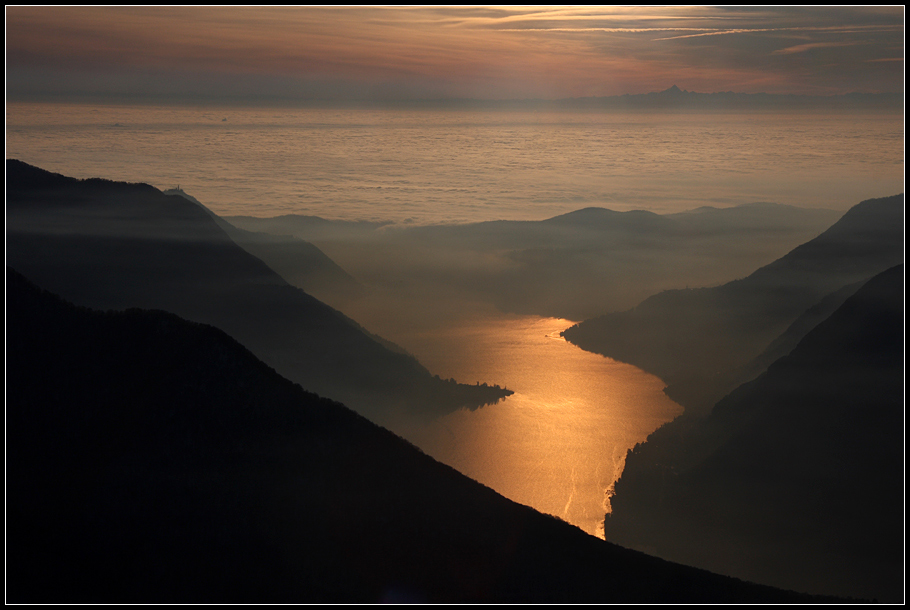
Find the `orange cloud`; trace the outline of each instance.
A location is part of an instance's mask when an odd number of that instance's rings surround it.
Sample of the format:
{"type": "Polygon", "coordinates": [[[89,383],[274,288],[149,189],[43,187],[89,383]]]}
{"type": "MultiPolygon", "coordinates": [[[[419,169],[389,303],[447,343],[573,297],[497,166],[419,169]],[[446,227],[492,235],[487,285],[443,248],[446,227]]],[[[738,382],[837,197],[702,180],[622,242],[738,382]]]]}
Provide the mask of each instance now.
{"type": "MultiPolygon", "coordinates": [[[[530,8],[456,7],[271,7],[7,7],[7,63],[13,95],[43,78],[46,87],[53,87],[53,74],[108,73],[113,84],[121,73],[167,79],[169,74],[186,74],[187,81],[231,75],[257,83],[284,78],[279,89],[292,89],[299,83],[345,80],[355,90],[358,82],[405,88],[417,96],[498,97],[561,97],[634,93],[662,89],[674,83],[697,90],[725,90],[773,82],[777,92],[809,92],[831,86],[770,59],[814,49],[821,54],[834,47],[859,44],[857,37],[875,33],[877,39],[863,45],[870,54],[857,61],[870,61],[894,57],[893,46],[903,47],[903,14],[899,11],[879,9],[803,9],[683,7],[534,7],[530,8]],[[771,38],[787,32],[805,35],[806,43],[780,50],[771,38]]],[[[894,75],[881,89],[903,88],[894,75]]],[[[839,79],[852,78],[846,65],[839,79]]]]}
{"type": "Polygon", "coordinates": [[[802,53],[813,49],[839,47],[853,46],[859,43],[854,42],[819,42],[817,43],[810,43],[793,46],[773,51],[773,54],[787,54],[802,53]]]}

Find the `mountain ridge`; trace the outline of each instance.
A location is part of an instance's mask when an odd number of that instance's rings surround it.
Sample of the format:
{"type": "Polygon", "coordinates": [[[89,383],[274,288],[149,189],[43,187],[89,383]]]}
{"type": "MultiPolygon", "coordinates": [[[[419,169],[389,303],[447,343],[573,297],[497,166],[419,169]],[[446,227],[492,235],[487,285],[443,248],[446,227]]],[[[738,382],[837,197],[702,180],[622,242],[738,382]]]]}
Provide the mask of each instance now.
{"type": "Polygon", "coordinates": [[[466,386],[434,377],[412,356],[393,351],[366,334],[345,315],[286,282],[258,258],[238,247],[206,211],[179,195],[165,195],[153,187],[95,179],[77,180],[54,175],[13,160],[7,160],[7,262],[75,303],[102,309],[149,308],[175,312],[183,317],[222,328],[287,377],[320,394],[345,401],[349,405],[389,424],[403,417],[432,417],[463,406],[476,407],[509,394],[499,387],[466,386]]]}
{"type": "Polygon", "coordinates": [[[564,331],[563,336],[583,348],[633,364],[658,375],[671,385],[693,377],[703,378],[746,363],[758,354],[800,315],[825,295],[902,262],[904,199],[902,195],[867,200],[856,205],[818,237],[798,246],[779,259],[758,269],[746,277],[711,288],[667,290],[651,296],[630,310],[589,319],[564,331]]]}
{"type": "Polygon", "coordinates": [[[629,453],[612,501],[613,513],[605,519],[606,539],[667,558],[776,586],[870,598],[890,603],[902,600],[903,553],[899,535],[902,521],[903,437],[903,265],[898,265],[872,277],[806,334],[790,352],[774,361],[761,376],[732,390],[704,418],[688,414],[662,427],[629,453]]]}
{"type": "Polygon", "coordinates": [[[290,235],[278,235],[239,229],[213,212],[201,202],[181,189],[170,189],[162,192],[167,195],[180,195],[204,209],[231,238],[236,243],[252,255],[262,260],[285,280],[324,302],[334,306],[361,295],[365,288],[313,244],[290,235]]]}
{"type": "Polygon", "coordinates": [[[288,234],[313,242],[368,287],[387,285],[392,292],[420,280],[412,291],[418,299],[429,285],[443,292],[455,286],[461,293],[485,300],[505,312],[583,320],[606,312],[626,309],[661,290],[680,286],[680,282],[694,286],[716,285],[744,275],[777,258],[827,229],[842,213],[832,210],[808,209],[782,205],[746,205],[687,214],[656,214],[646,211],[617,211],[593,206],[540,221],[490,221],[459,225],[434,225],[380,229],[331,221],[315,224],[308,219],[227,217],[228,221],[248,230],[288,234]]]}

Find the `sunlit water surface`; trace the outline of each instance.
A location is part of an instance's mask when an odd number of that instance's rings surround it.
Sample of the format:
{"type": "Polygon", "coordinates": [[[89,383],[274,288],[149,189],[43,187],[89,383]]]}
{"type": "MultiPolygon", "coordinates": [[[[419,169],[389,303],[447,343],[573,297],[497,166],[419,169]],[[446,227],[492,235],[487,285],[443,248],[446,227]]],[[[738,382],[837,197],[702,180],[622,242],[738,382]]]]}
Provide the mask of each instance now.
{"type": "Polygon", "coordinates": [[[426,452],[511,499],[566,520],[593,535],[603,536],[603,517],[609,510],[609,495],[623,468],[626,452],[663,423],[679,415],[683,409],[663,394],[663,381],[635,367],[578,349],[558,335],[573,322],[562,319],[495,314],[458,322],[455,326],[395,337],[435,373],[465,381],[492,380],[514,390],[515,394],[496,404],[475,411],[461,410],[445,417],[426,428],[406,435],[426,452]]]}

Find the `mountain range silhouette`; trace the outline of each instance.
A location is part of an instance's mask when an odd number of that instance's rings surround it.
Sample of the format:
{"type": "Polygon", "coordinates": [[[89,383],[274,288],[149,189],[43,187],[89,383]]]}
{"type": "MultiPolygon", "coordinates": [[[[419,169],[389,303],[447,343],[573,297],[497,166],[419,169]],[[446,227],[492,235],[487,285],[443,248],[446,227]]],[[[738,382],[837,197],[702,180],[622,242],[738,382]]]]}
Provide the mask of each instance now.
{"type": "Polygon", "coordinates": [[[391,231],[374,224],[344,222],[290,215],[271,218],[232,216],[227,219],[236,226],[250,231],[292,235],[315,244],[364,283],[400,291],[415,284],[411,297],[418,298],[432,288],[448,296],[452,290],[491,302],[503,311],[581,320],[609,311],[625,310],[661,290],[678,287],[681,280],[694,286],[713,286],[748,273],[820,234],[843,214],[827,209],[807,209],[768,203],[755,203],[727,208],[704,207],[683,213],[659,214],[643,210],[617,211],[599,207],[585,208],[540,221],[493,221],[456,225],[397,227],[391,231]]]}
{"type": "Polygon", "coordinates": [[[166,195],[149,185],[120,183],[98,179],[78,180],[51,173],[15,160],[7,160],[7,262],[26,276],[74,303],[104,310],[137,307],[170,311],[194,321],[211,324],[223,329],[288,378],[321,395],[338,399],[374,420],[389,425],[400,420],[431,418],[461,407],[473,408],[496,401],[512,392],[495,386],[457,384],[431,375],[411,354],[372,334],[347,317],[290,284],[259,259],[239,247],[204,209],[180,195],[166,195]]]}
{"type": "Polygon", "coordinates": [[[570,525],[513,502],[432,459],[408,443],[335,402],[318,397],[282,377],[222,331],[161,311],[134,310],[101,312],[69,304],[7,268],[7,600],[13,603],[113,603],[642,602],[726,601],[779,602],[835,601],[751,584],[657,559],[601,541],[570,525]]]}
{"type": "Polygon", "coordinates": [[[862,281],[903,261],[903,194],[865,201],[855,206],[825,232],[744,278],[715,287],[664,291],[645,300],[633,309],[589,319],[565,331],[564,336],[581,347],[640,367],[659,376],[672,385],[692,378],[705,379],[735,367],[743,366],[760,353],[804,312],[829,294],[849,284],[862,281]]]}
{"type": "Polygon", "coordinates": [[[896,603],[903,600],[903,546],[904,414],[903,359],[904,269],[901,264],[873,277],[806,335],[790,353],[772,363],[761,376],[724,396],[706,417],[684,416],[658,430],[629,454],[605,523],[606,539],[672,560],[771,585],[896,603]]]}
{"type": "Polygon", "coordinates": [[[632,310],[591,319],[565,331],[564,336],[580,346],[646,368],[673,382],[665,391],[686,407],[686,414],[657,430],[629,453],[605,522],[606,539],[669,559],[776,586],[893,602],[903,600],[903,492],[903,195],[860,202],[820,236],[743,279],[714,288],[668,291],[651,297],[632,310]]]}
{"type": "MultiPolygon", "coordinates": [[[[354,280],[316,247],[292,236],[276,238],[234,227],[183,194],[167,195],[147,185],[72,179],[7,159],[7,591],[13,603],[472,602],[802,602],[845,601],[793,593],[790,589],[890,601],[902,599],[903,195],[862,202],[819,236],[745,278],[713,288],[662,292],[629,310],[587,321],[565,332],[571,341],[661,374],[689,410],[630,453],[604,528],[611,541],[738,577],[719,576],[598,540],[561,521],[504,499],[359,415],[382,423],[431,418],[462,406],[475,407],[508,394],[498,386],[468,386],[434,377],[411,356],[289,283],[267,265],[307,252],[296,265],[326,273],[329,292],[354,280]],[[749,584],[737,578],[753,579],[779,588],[749,584]]],[[[590,209],[519,227],[493,222],[465,228],[418,228],[407,238],[437,243],[509,234],[517,251],[538,239],[593,227],[592,236],[666,235],[705,221],[727,227],[734,216],[748,232],[764,214],[789,211],[758,204],[718,215],[709,209],[669,216],[590,209]]],[[[339,226],[306,218],[302,224],[331,234],[339,226]]]]}

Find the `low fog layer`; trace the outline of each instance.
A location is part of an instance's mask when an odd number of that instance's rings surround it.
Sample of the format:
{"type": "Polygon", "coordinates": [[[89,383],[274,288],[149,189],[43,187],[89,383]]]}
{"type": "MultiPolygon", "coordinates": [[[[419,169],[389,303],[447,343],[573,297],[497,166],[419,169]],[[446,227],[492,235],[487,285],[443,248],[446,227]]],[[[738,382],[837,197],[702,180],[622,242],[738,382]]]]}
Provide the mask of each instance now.
{"type": "MultiPolygon", "coordinates": [[[[629,308],[649,296],[666,288],[709,286],[742,277],[822,232],[840,216],[839,212],[768,204],[756,204],[727,208],[702,208],[685,213],[661,215],[643,211],[617,212],[601,208],[588,208],[539,222],[501,221],[463,225],[396,228],[359,223],[332,222],[312,217],[286,216],[275,218],[227,217],[238,228],[295,236],[314,243],[356,279],[371,289],[374,297],[419,304],[413,313],[418,317],[449,309],[453,299],[491,303],[503,311],[580,320],[605,312],[629,308]]],[[[344,309],[345,303],[328,295],[329,302],[344,309]]]]}

